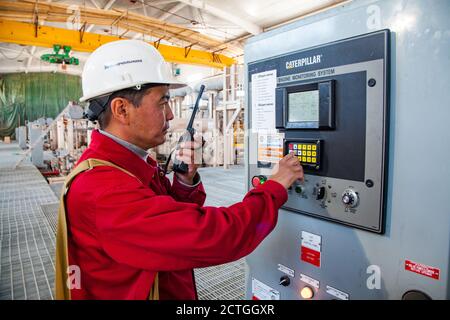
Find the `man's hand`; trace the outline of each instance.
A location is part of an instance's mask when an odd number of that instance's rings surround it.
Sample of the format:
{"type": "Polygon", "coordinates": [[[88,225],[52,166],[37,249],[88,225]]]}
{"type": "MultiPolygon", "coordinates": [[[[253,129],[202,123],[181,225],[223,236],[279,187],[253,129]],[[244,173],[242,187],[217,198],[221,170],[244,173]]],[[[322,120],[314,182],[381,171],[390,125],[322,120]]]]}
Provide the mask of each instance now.
{"type": "Polygon", "coordinates": [[[304,173],[299,161],[296,156],[292,152],[280,160],[278,164],[274,168],[270,180],[274,180],[282,185],[287,189],[297,180],[303,181],[304,177],[304,173]]]}
{"type": "Polygon", "coordinates": [[[192,185],[194,181],[193,180],[197,172],[197,169],[202,162],[202,139],[201,135],[194,134],[194,141],[190,141],[182,142],[177,150],[175,155],[177,159],[187,164],[188,166],[188,172],[184,174],[177,172],[176,175],[179,180],[186,184],[192,185]]]}

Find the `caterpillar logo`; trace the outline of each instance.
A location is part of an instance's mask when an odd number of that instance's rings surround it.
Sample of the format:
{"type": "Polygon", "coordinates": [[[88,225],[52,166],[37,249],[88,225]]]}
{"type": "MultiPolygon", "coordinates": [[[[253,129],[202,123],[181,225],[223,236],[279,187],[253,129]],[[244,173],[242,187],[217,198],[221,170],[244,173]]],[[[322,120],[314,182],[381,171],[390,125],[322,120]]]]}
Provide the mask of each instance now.
{"type": "Polygon", "coordinates": [[[322,55],[314,55],[316,56],[312,56],[300,59],[289,61],[286,62],[286,68],[287,70],[295,68],[300,67],[321,63],[322,55]]]}

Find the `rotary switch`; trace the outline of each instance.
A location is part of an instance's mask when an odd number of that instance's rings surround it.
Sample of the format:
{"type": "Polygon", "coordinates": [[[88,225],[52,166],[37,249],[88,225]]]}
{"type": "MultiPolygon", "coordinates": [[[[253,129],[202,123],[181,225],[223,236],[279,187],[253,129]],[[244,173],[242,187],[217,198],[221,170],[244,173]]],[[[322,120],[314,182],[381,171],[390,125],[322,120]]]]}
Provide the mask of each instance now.
{"type": "Polygon", "coordinates": [[[348,208],[354,208],[358,206],[359,202],[359,197],[357,192],[352,189],[347,189],[343,192],[342,197],[342,201],[344,205],[348,208]]]}
{"type": "Polygon", "coordinates": [[[280,279],[279,284],[283,286],[285,286],[285,287],[290,285],[290,280],[288,276],[282,276],[280,279]]]}

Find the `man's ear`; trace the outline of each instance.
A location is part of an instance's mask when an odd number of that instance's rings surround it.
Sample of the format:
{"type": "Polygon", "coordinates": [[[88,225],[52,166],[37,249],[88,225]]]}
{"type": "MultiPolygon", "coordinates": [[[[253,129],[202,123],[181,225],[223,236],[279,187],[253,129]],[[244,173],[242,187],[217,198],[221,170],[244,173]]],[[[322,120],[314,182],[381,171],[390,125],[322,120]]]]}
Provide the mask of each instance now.
{"type": "Polygon", "coordinates": [[[129,123],[130,115],[129,111],[130,107],[132,107],[131,103],[126,99],[121,97],[117,97],[112,100],[110,104],[111,108],[111,118],[114,119],[124,125],[128,125],[129,123]]]}

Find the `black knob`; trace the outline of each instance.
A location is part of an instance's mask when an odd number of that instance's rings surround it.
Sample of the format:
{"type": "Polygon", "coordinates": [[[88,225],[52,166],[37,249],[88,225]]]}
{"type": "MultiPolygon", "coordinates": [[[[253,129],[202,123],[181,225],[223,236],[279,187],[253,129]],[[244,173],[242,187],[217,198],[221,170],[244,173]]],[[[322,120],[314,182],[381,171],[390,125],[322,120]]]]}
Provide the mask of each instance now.
{"type": "Polygon", "coordinates": [[[280,279],[280,280],[279,284],[286,287],[287,286],[289,286],[290,282],[290,278],[287,276],[282,276],[280,279]]]}
{"type": "Polygon", "coordinates": [[[416,290],[412,290],[407,292],[402,296],[402,300],[431,300],[431,298],[426,294],[420,291],[416,290]]]}

